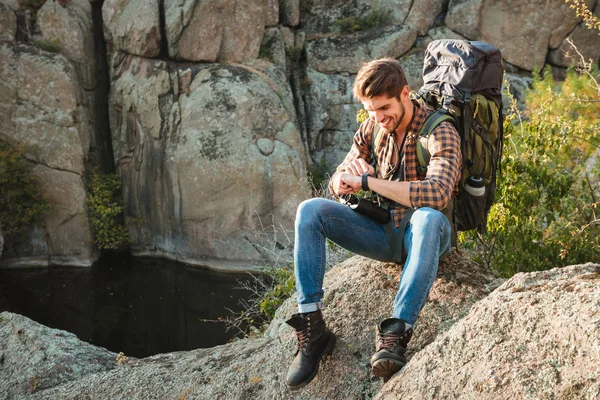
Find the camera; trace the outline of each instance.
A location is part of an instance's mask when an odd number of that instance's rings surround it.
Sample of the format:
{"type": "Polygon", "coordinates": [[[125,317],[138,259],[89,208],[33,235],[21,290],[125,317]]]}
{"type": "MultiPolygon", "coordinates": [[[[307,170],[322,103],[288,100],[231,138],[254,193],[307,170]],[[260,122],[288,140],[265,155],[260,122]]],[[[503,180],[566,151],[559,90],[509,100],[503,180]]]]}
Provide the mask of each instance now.
{"type": "Polygon", "coordinates": [[[351,209],[371,218],[376,222],[380,224],[384,224],[390,221],[390,215],[389,210],[385,209],[381,207],[376,203],[372,201],[353,195],[350,195],[342,197],[342,202],[350,207],[351,209]]]}

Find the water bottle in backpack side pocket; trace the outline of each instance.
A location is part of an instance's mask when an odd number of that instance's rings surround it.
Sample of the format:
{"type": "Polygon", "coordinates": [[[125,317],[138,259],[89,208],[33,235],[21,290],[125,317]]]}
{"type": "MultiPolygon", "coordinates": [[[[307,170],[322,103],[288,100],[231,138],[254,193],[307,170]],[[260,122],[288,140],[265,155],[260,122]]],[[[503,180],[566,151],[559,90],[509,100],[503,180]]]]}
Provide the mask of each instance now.
{"type": "Polygon", "coordinates": [[[476,176],[470,176],[465,184],[465,190],[473,196],[477,197],[485,195],[485,187],[483,178],[476,176]]]}

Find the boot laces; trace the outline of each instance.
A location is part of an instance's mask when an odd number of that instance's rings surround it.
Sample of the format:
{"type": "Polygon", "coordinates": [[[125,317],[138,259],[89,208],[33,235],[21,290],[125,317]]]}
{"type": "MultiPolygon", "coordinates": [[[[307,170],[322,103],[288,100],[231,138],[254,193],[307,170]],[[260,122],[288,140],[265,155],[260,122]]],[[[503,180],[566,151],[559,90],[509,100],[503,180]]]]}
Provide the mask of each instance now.
{"type": "Polygon", "coordinates": [[[396,334],[392,333],[381,333],[379,334],[378,335],[378,340],[379,348],[382,349],[392,349],[399,344],[400,338],[400,336],[396,334]]]}
{"type": "Polygon", "coordinates": [[[299,351],[305,351],[308,344],[310,335],[310,327],[308,328],[300,331],[296,331],[297,343],[297,350],[299,351]]]}

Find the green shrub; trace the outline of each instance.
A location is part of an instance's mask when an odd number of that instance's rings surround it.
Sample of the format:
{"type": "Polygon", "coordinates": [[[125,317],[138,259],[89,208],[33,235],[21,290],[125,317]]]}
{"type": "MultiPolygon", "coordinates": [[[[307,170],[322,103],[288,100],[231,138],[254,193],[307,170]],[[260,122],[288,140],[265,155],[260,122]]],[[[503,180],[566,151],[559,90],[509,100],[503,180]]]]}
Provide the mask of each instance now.
{"type": "Polygon", "coordinates": [[[327,162],[323,158],[319,163],[315,162],[309,167],[308,172],[309,183],[311,186],[314,196],[321,196],[327,193],[328,187],[327,188],[329,177],[331,172],[331,168],[327,162]]]}
{"type": "Polygon", "coordinates": [[[90,174],[88,185],[87,211],[94,238],[94,242],[99,249],[114,249],[126,247],[130,244],[130,239],[129,234],[123,222],[123,203],[121,195],[121,183],[117,174],[100,174],[96,168],[90,174]]]}
{"type": "Polygon", "coordinates": [[[392,15],[387,9],[376,6],[370,12],[365,15],[357,17],[349,17],[337,20],[333,24],[342,32],[347,33],[359,31],[366,31],[378,27],[390,25],[392,21],[392,15]]]}
{"type": "Polygon", "coordinates": [[[5,142],[0,141],[0,230],[8,242],[23,240],[26,229],[29,225],[44,214],[49,208],[46,198],[42,195],[38,184],[29,164],[24,157],[21,148],[11,146],[5,142]]]}
{"type": "Polygon", "coordinates": [[[50,40],[41,40],[35,41],[35,44],[39,46],[42,50],[49,52],[55,53],[59,52],[59,40],[57,39],[52,41],[50,40]]]}
{"type": "Polygon", "coordinates": [[[287,299],[295,292],[295,278],[293,268],[283,267],[285,268],[269,268],[264,270],[269,276],[272,281],[270,286],[270,290],[266,291],[261,297],[259,305],[259,310],[269,321],[273,319],[276,311],[283,303],[287,299]]]}
{"type": "Polygon", "coordinates": [[[600,220],[596,210],[599,203],[600,185],[600,169],[586,170],[585,163],[591,154],[598,151],[600,125],[597,118],[600,114],[599,89],[592,74],[578,74],[570,70],[564,83],[556,84],[548,69],[543,76],[536,74],[533,86],[526,99],[526,111],[523,116],[514,111],[505,122],[505,144],[495,203],[492,207],[488,221],[488,232],[479,237],[472,233],[460,234],[460,241],[464,246],[473,249],[481,260],[494,268],[499,275],[508,277],[518,272],[541,270],[600,259],[600,220]]]}
{"type": "Polygon", "coordinates": [[[274,318],[276,311],[295,291],[295,278],[293,268],[278,268],[274,266],[268,266],[261,269],[261,275],[251,275],[251,279],[247,281],[240,281],[238,288],[249,292],[249,298],[240,300],[241,312],[234,313],[230,316],[219,321],[224,322],[228,330],[233,328],[243,336],[254,336],[261,335],[266,329],[270,321],[274,318]]]}

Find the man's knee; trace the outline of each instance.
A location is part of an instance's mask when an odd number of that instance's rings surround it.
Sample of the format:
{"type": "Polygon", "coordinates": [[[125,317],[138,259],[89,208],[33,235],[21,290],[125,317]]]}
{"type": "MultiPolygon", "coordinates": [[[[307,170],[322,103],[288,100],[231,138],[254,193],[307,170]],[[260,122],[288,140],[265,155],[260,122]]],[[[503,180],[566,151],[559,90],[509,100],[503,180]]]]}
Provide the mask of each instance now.
{"type": "Polygon", "coordinates": [[[297,228],[302,225],[313,222],[319,220],[324,211],[324,209],[328,200],[321,198],[311,198],[300,203],[297,210],[295,223],[297,228]]]}
{"type": "Polygon", "coordinates": [[[446,227],[447,224],[449,228],[449,222],[443,213],[437,210],[427,207],[423,207],[425,208],[420,208],[415,211],[412,216],[410,222],[413,228],[426,230],[433,229],[442,229],[446,227]]]}

